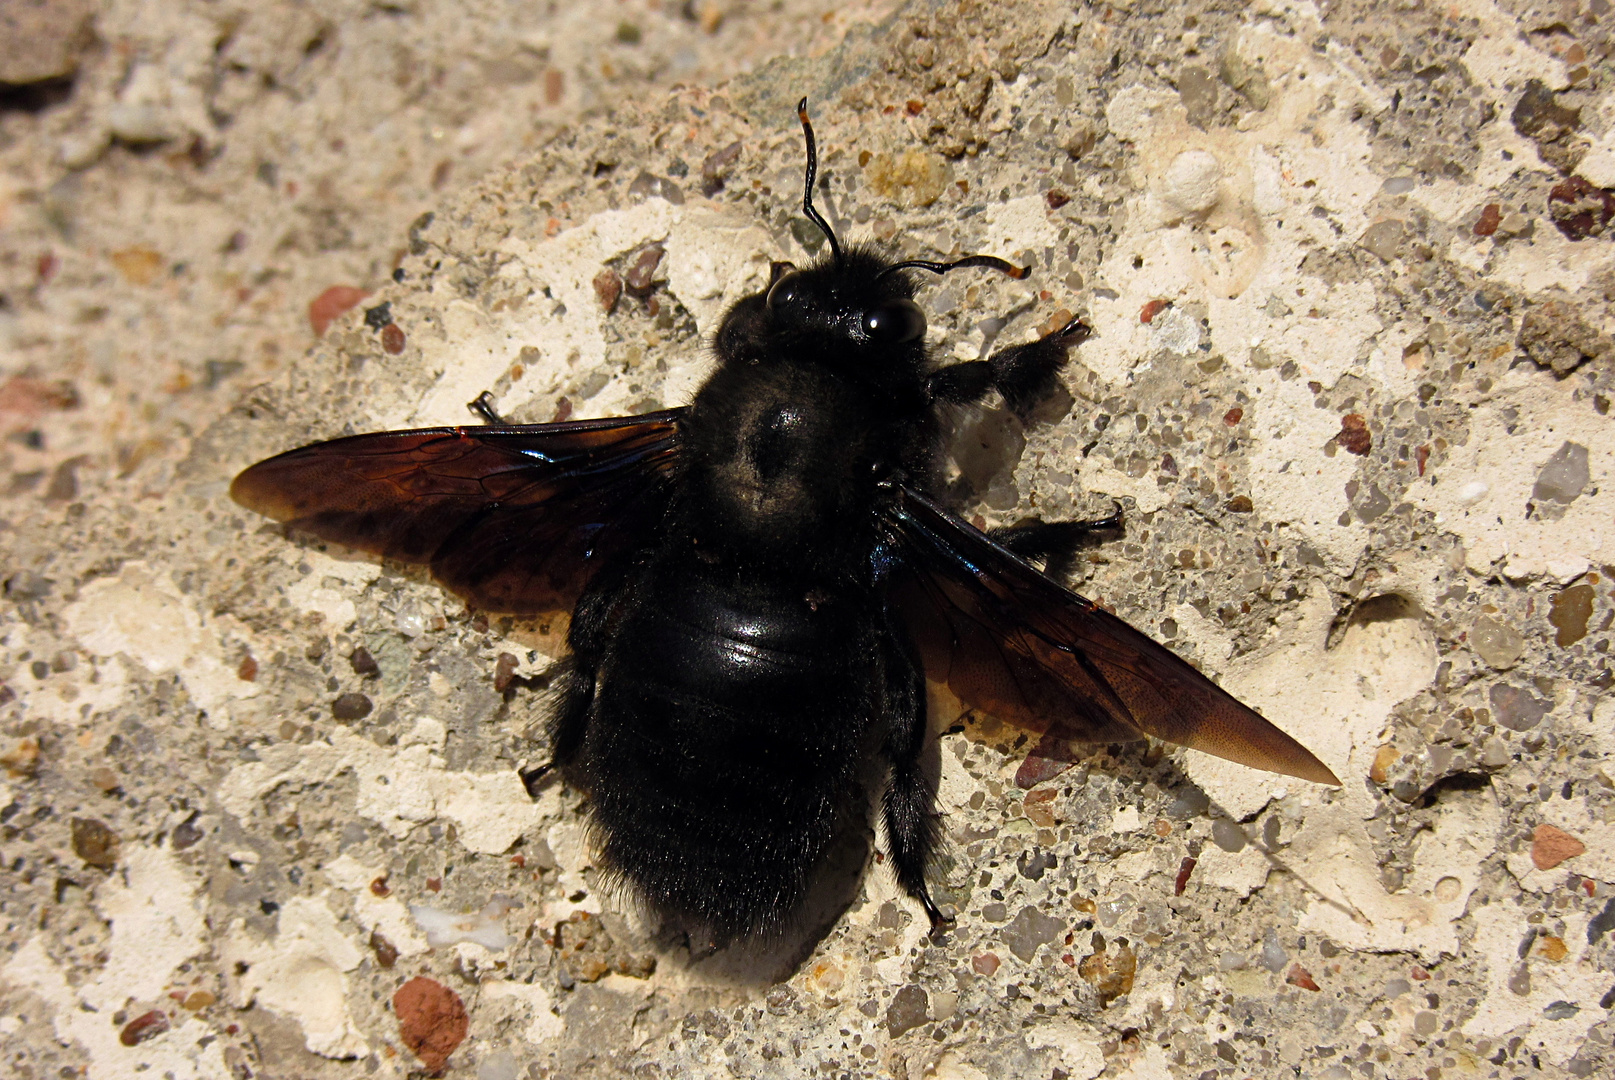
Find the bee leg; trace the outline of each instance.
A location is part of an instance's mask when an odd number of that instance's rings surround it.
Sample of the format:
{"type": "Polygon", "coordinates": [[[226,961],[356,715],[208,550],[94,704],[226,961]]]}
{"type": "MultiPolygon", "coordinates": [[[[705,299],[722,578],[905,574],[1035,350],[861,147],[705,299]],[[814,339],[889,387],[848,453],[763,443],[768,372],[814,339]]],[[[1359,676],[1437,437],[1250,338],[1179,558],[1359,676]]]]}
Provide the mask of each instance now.
{"type": "Polygon", "coordinates": [[[483,391],[472,401],[467,404],[467,408],[481,417],[485,424],[499,426],[508,426],[508,422],[500,416],[494,408],[491,394],[487,391],[483,391]]]}
{"type": "Polygon", "coordinates": [[[962,404],[978,401],[991,389],[997,389],[1016,414],[1024,417],[1053,387],[1057,375],[1068,359],[1068,351],[1091,335],[1091,329],[1079,319],[1074,319],[1059,330],[1037,341],[1008,347],[995,353],[985,361],[973,361],[942,368],[931,375],[927,382],[927,389],[933,401],[962,404]]]}
{"type": "Polygon", "coordinates": [[[934,795],[920,765],[927,730],[924,676],[911,657],[912,650],[889,621],[884,660],[884,705],[887,730],[883,752],[891,764],[891,774],[883,799],[883,813],[894,872],[901,887],[922,904],[930,920],[933,936],[945,929],[948,922],[931,897],[924,876],[939,838],[938,819],[932,811],[934,795]]]}
{"type": "Polygon", "coordinates": [[[518,775],[530,797],[536,798],[543,780],[554,771],[555,763],[550,761],[529,769],[519,771],[518,775]]]}
{"type": "Polygon", "coordinates": [[[598,669],[609,632],[617,592],[596,579],[585,591],[577,603],[568,632],[568,644],[572,653],[563,663],[557,680],[558,696],[548,727],[551,745],[551,767],[563,768],[575,760],[583,744],[596,693],[598,669]]]}
{"type": "Polygon", "coordinates": [[[1045,522],[1036,518],[1011,526],[990,530],[986,533],[990,539],[1023,558],[1044,561],[1046,576],[1057,579],[1062,578],[1069,570],[1077,550],[1090,532],[1119,529],[1122,523],[1121,511],[1118,507],[1106,517],[1087,521],[1045,522]]]}

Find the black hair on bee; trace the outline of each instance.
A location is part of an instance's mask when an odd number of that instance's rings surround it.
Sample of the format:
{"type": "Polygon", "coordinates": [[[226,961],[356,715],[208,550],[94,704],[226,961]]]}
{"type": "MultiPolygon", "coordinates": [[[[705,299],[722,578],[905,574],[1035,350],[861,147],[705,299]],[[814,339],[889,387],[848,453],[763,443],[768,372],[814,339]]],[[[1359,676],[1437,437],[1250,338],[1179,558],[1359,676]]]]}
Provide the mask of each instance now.
{"type": "Polygon", "coordinates": [[[507,425],[479,398],[488,425],[360,435],[293,450],[244,470],[231,489],[241,504],[332,541],[429,566],[442,584],[480,609],[527,614],[571,610],[567,660],[549,730],[551,768],[585,794],[602,864],[659,914],[722,940],[778,932],[798,909],[826,858],[839,821],[862,811],[859,769],[872,756],[886,776],[879,810],[895,878],[940,928],[946,921],[926,883],[939,835],[933,791],[919,763],[928,737],[926,680],[946,685],[964,703],[1037,733],[1076,741],[1115,742],[1154,736],[1257,767],[1334,785],[1339,780],[1306,749],[1166,649],[1038,569],[1063,564],[1093,529],[1117,527],[1116,516],[1096,522],[1030,522],[983,534],[936,500],[941,409],[998,395],[1023,416],[1053,387],[1070,351],[1090,333],[1080,321],[977,361],[939,366],[929,350],[914,274],[986,267],[1019,278],[1030,272],[994,256],[898,261],[870,245],[843,246],[813,203],[817,150],[804,99],[798,107],[807,155],[802,212],[826,235],[827,252],[806,267],[776,262],[768,287],[733,304],[714,337],[717,366],[689,405],[633,418],[507,425]]]}

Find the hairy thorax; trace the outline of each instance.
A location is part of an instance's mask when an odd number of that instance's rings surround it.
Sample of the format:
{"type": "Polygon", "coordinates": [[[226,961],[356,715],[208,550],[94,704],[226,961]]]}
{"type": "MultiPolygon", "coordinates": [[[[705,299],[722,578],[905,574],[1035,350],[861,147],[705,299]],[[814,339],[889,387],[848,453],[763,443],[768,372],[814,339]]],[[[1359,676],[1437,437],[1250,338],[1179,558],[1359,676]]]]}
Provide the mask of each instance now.
{"type": "Polygon", "coordinates": [[[747,378],[715,377],[697,399],[687,431],[690,524],[696,540],[783,558],[802,552],[817,561],[866,534],[871,495],[882,471],[890,467],[901,450],[893,439],[891,417],[871,400],[866,388],[832,372],[782,364],[773,370],[746,372],[747,378]]]}

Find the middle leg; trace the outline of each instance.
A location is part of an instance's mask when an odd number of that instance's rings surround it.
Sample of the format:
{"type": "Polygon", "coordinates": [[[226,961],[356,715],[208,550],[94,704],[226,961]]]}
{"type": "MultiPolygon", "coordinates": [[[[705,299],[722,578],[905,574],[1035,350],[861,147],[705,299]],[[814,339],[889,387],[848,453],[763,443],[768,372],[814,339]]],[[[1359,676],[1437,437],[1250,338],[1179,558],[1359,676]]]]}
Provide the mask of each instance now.
{"type": "Polygon", "coordinates": [[[1046,522],[1035,518],[1010,526],[989,530],[986,536],[1022,558],[1044,561],[1046,575],[1059,580],[1068,573],[1078,549],[1089,533],[1121,528],[1122,516],[1119,508],[1103,518],[1085,521],[1046,522]]]}

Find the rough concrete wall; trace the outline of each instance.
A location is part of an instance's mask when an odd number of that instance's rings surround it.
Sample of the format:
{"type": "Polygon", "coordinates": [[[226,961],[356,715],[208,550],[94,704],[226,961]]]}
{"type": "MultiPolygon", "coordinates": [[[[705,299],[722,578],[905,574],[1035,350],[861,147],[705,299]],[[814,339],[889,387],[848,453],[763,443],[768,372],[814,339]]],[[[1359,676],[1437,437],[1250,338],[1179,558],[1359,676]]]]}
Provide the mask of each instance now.
{"type": "Polygon", "coordinates": [[[66,91],[33,82],[5,116],[5,500],[2,1018],[11,1075],[340,1077],[446,1069],[491,1080],[520,1076],[1375,1077],[1607,1074],[1615,912],[1615,706],[1609,702],[1615,527],[1609,300],[1615,159],[1606,4],[991,4],[965,0],[840,12],[643,5],[511,29],[515,9],[288,5],[223,25],[204,12],[156,27],[108,6],[66,91]],[[415,570],[330,549],[252,518],[224,497],[234,471],[277,449],[352,431],[465,421],[464,402],[486,388],[516,420],[636,413],[685,400],[708,366],[703,344],[726,304],[821,242],[798,214],[801,151],[791,105],[813,98],[830,221],[912,258],[988,251],[1033,264],[1030,280],[950,277],[923,294],[939,356],[969,359],[1082,311],[1098,331],[1066,375],[1067,396],[1026,427],[992,404],[961,418],[952,451],[961,506],[984,523],[1125,509],[1126,536],[1086,551],[1073,585],[1162,639],[1318,752],[1346,782],[1335,792],[1156,747],[1107,747],[1028,792],[1014,783],[1028,741],[985,717],[941,737],[935,762],[951,851],[939,879],[959,922],[941,943],[879,865],[877,837],[852,837],[805,924],[788,940],[693,957],[598,880],[571,792],[526,798],[514,770],[544,759],[541,722],[556,627],[473,616],[415,570]],[[305,305],[333,283],[372,289],[306,352],[305,305]],[[424,69],[465,83],[441,99],[405,78],[424,69]],[[692,49],[691,85],[646,59],[692,49]],[[781,24],[798,50],[764,64],[781,24]]]}

